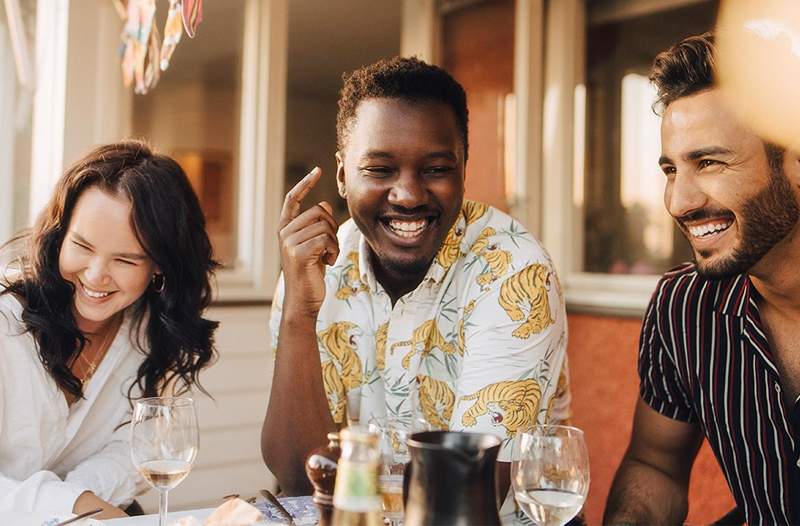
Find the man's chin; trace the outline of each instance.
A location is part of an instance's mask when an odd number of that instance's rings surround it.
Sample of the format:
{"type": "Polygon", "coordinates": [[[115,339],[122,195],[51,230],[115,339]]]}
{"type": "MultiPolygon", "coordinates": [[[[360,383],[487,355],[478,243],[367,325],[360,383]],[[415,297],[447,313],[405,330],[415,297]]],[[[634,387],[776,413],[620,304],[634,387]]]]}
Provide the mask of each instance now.
{"type": "Polygon", "coordinates": [[[380,265],[389,272],[397,276],[407,275],[410,277],[426,273],[432,263],[433,258],[420,257],[416,258],[403,258],[397,257],[385,256],[380,259],[380,265]]]}
{"type": "Polygon", "coordinates": [[[725,257],[704,257],[696,254],[695,266],[699,275],[707,279],[716,280],[721,280],[731,278],[744,273],[748,272],[755,262],[752,262],[736,254],[725,257]]]}

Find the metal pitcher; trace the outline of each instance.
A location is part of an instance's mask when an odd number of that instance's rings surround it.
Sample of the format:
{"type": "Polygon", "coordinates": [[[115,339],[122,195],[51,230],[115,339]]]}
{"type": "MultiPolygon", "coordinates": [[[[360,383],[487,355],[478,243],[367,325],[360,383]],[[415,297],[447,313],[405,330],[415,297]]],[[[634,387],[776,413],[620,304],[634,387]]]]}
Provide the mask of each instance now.
{"type": "Polygon", "coordinates": [[[495,465],[501,442],[499,438],[492,435],[462,432],[432,431],[412,434],[407,443],[412,462],[406,467],[405,482],[407,486],[404,525],[409,526],[435,525],[440,526],[459,526],[476,525],[499,526],[500,522],[495,497],[495,465]]]}

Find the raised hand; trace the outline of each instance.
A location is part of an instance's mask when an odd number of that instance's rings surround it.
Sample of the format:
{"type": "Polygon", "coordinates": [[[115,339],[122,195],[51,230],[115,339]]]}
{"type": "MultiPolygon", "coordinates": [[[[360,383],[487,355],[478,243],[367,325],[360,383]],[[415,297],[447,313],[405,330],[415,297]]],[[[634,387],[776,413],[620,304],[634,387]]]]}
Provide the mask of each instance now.
{"type": "Polygon", "coordinates": [[[279,236],[282,266],[284,274],[285,294],[283,307],[284,316],[293,314],[307,316],[316,318],[325,296],[325,287],[324,280],[325,264],[332,265],[340,252],[336,232],[338,227],[332,215],[332,206],[324,201],[300,214],[301,202],[323,175],[317,166],[287,193],[281,213],[279,224],[279,236]]]}

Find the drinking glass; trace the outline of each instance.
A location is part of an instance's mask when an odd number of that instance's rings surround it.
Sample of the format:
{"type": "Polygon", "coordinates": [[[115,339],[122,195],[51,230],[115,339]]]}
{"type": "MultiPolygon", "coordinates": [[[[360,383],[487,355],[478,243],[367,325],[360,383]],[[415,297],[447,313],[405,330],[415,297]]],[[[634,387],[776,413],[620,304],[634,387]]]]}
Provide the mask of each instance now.
{"type": "Polygon", "coordinates": [[[588,453],[583,432],[575,427],[556,425],[536,425],[527,432],[517,434],[513,445],[511,473],[512,486],[516,500],[527,516],[538,526],[562,526],[576,516],[581,509],[587,496],[590,482],[588,453]]]}
{"type": "Polygon", "coordinates": [[[154,397],[137,400],[134,407],[132,423],[131,455],[133,463],[150,485],[159,492],[159,526],[166,526],[166,517],[168,505],[168,491],[176,486],[186,478],[195,459],[199,445],[199,434],[197,418],[193,399],[184,397],[154,397]]]}
{"type": "Polygon", "coordinates": [[[403,479],[406,466],[410,461],[410,456],[407,445],[408,435],[407,426],[397,419],[389,418],[371,418],[369,426],[370,431],[379,436],[379,445],[383,459],[383,464],[379,479],[379,490],[381,494],[384,516],[389,522],[391,526],[399,526],[403,524],[404,509],[403,504],[403,479]]]}

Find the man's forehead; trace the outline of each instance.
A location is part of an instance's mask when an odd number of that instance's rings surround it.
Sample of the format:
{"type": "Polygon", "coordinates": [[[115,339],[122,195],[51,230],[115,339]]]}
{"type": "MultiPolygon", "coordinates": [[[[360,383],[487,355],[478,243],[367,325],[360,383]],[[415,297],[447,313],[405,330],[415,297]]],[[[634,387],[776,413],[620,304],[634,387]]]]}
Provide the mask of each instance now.
{"type": "Polygon", "coordinates": [[[662,124],[662,147],[666,153],[678,154],[683,150],[722,144],[730,148],[747,143],[759,141],[758,137],[738,120],[728,106],[727,102],[718,90],[713,89],[677,99],[665,109],[662,124]]]}
{"type": "Polygon", "coordinates": [[[423,100],[411,100],[392,98],[371,98],[360,102],[350,126],[347,143],[361,150],[384,150],[390,146],[401,146],[408,143],[424,144],[433,149],[452,149],[456,143],[460,141],[460,134],[452,108],[442,102],[423,100]]]}

